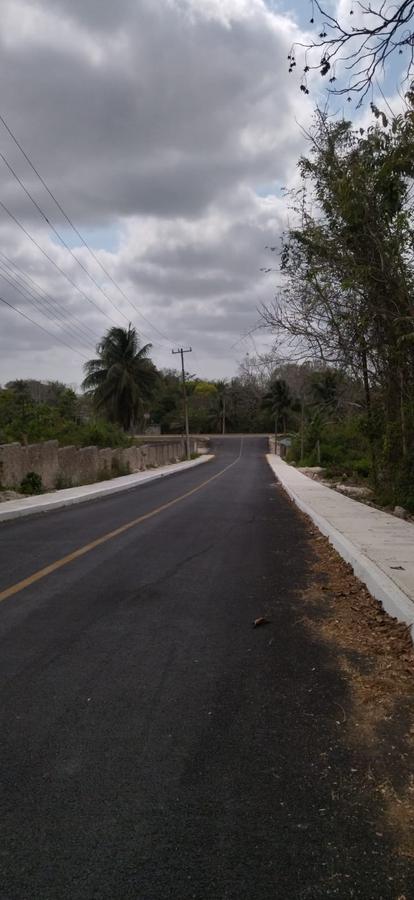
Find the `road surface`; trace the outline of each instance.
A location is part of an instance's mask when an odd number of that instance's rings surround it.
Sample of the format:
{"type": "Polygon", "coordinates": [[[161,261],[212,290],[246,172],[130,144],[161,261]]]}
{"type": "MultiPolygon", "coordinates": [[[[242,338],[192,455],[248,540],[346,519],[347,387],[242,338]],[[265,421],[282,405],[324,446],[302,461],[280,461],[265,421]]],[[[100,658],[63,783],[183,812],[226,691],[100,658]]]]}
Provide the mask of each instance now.
{"type": "Polygon", "coordinates": [[[301,621],[300,591],[306,583],[309,554],[305,524],[275,484],[265,460],[266,442],[261,438],[216,440],[216,459],[208,464],[101,501],[2,525],[0,531],[1,748],[3,781],[0,852],[3,900],[133,900],[209,900],[289,900],[293,898],[397,898],[402,875],[387,839],[376,836],[376,810],[359,801],[349,788],[340,789],[354,762],[338,737],[336,702],[346,706],[344,687],[325,649],[311,640],[301,621]],[[262,614],[272,619],[269,625],[253,630],[251,621],[262,614]]]}

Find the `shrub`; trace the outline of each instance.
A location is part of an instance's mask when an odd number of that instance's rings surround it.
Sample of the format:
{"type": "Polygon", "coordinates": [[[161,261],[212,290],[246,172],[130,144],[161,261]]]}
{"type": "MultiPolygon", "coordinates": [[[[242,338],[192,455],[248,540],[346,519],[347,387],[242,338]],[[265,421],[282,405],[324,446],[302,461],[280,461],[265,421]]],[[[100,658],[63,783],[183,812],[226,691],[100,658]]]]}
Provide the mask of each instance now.
{"type": "Polygon", "coordinates": [[[130,465],[127,463],[122,463],[115,459],[111,463],[111,473],[109,477],[118,477],[128,475],[130,474],[130,465]]]}
{"type": "MultiPolygon", "coordinates": [[[[344,473],[366,479],[371,475],[371,462],[369,456],[369,448],[364,417],[356,416],[340,422],[325,423],[321,426],[319,434],[320,448],[320,463],[327,471],[328,477],[340,476],[344,473]]],[[[303,466],[314,466],[318,464],[318,454],[316,444],[315,422],[305,431],[303,466]]],[[[300,459],[300,436],[295,436],[288,458],[299,463],[300,459]]]]}
{"type": "Polygon", "coordinates": [[[118,426],[103,420],[99,420],[92,423],[85,424],[80,428],[79,443],[85,447],[94,445],[103,448],[111,447],[114,448],[124,448],[133,446],[134,442],[132,437],[127,435],[118,426]]]}
{"type": "Polygon", "coordinates": [[[113,478],[114,476],[111,468],[102,468],[98,470],[96,478],[96,482],[99,482],[109,480],[113,478]]]}
{"type": "Polygon", "coordinates": [[[414,450],[410,455],[405,459],[396,479],[394,499],[394,503],[402,506],[414,514],[414,450]]]}
{"type": "Polygon", "coordinates": [[[55,487],[57,490],[66,489],[73,487],[73,482],[71,477],[61,473],[56,477],[55,483],[55,487]]]}
{"type": "Polygon", "coordinates": [[[20,484],[20,492],[27,495],[35,495],[43,493],[43,488],[42,479],[40,475],[34,471],[30,471],[25,475],[20,484]]]}
{"type": "Polygon", "coordinates": [[[371,462],[368,457],[362,457],[352,462],[353,470],[357,475],[363,478],[368,478],[371,472],[371,462]]]}

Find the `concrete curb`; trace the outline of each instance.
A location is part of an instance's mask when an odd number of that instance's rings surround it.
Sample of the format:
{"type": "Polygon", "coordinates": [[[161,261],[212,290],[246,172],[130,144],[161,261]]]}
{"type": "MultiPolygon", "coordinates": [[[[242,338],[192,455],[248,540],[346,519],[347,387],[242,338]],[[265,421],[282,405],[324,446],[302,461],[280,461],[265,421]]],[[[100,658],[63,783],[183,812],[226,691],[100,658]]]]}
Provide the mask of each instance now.
{"type": "Polygon", "coordinates": [[[205,455],[196,460],[188,461],[161,467],[155,471],[123,476],[103,482],[99,482],[74,488],[65,489],[55,492],[25,499],[6,501],[0,504],[0,522],[3,522],[36,514],[44,513],[54,510],[93,500],[138,487],[143,484],[177,473],[210,461],[215,457],[211,455],[205,455]]]}
{"type": "Polygon", "coordinates": [[[273,472],[288,495],[293,501],[315,524],[322,533],[327,537],[334,548],[346,562],[351,565],[355,575],[365,584],[372,595],[381,602],[387,613],[410,626],[414,625],[414,599],[405,593],[371,560],[366,556],[343,535],[324,517],[319,514],[294,491],[291,487],[284,483],[280,469],[273,465],[274,456],[269,454],[266,458],[273,472]]]}

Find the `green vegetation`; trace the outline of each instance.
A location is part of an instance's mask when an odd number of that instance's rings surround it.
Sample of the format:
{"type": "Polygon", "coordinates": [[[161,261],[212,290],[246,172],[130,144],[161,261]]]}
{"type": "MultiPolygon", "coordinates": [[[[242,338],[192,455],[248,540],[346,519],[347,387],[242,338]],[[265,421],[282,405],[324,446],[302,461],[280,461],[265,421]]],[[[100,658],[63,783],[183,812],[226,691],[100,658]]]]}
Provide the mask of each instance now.
{"type": "Polygon", "coordinates": [[[140,347],[137,331],[130,324],[127,329],[115,327],[108,330],[97,348],[98,357],[86,363],[84,368],[86,373],[83,386],[98,412],[104,413],[110,422],[118,424],[126,431],[132,431],[142,425],[146,402],[152,396],[157,378],[156,370],[149,357],[151,343],[140,347]]]}
{"type": "Polygon", "coordinates": [[[19,381],[9,383],[4,389],[0,389],[0,444],[16,441],[23,443],[33,443],[50,440],[58,440],[61,445],[75,445],[81,447],[96,445],[100,447],[126,447],[132,445],[132,440],[120,427],[102,419],[95,419],[92,407],[85,399],[77,397],[74,391],[57,382],[42,383],[34,381],[19,381]]]}
{"type": "MultiPolygon", "coordinates": [[[[413,174],[414,94],[409,93],[407,111],[390,122],[377,108],[373,126],[355,132],[349,122],[331,120],[318,112],[316,116],[309,157],[299,161],[302,185],[298,193],[291,195],[292,221],[297,221],[283,238],[281,262],[286,284],[272,307],[263,310],[264,323],[276,334],[280,345],[289,349],[290,360],[272,353],[257,357],[247,356],[233,379],[205,381],[187,373],[187,393],[191,433],[275,433],[289,445],[288,459],[297,464],[324,466],[332,476],[347,475],[372,485],[380,501],[414,510],[414,221],[410,182],[413,174]]],[[[180,372],[173,370],[157,371],[149,356],[150,345],[141,346],[135,329],[110,328],[97,347],[97,358],[87,363],[82,397],[60,382],[15,381],[0,390],[0,442],[19,441],[25,443],[56,439],[63,445],[111,447],[129,447],[147,425],[156,425],[164,435],[184,432],[184,412],[180,372]]]]}
{"type": "Polygon", "coordinates": [[[30,471],[25,475],[20,484],[19,491],[20,493],[28,495],[37,495],[43,493],[43,488],[42,479],[40,475],[34,471],[30,471]]]}
{"type": "Polygon", "coordinates": [[[110,480],[117,477],[128,475],[130,474],[130,466],[127,464],[123,464],[116,460],[112,460],[111,467],[109,468],[104,468],[99,471],[96,480],[97,482],[103,481],[110,480]]]}
{"type": "MultiPolygon", "coordinates": [[[[318,458],[332,466],[344,466],[368,475],[378,496],[387,497],[388,501],[414,510],[414,265],[413,246],[414,224],[411,183],[414,172],[414,91],[408,92],[406,112],[390,121],[374,106],[375,123],[367,129],[354,130],[350,122],[334,121],[318,111],[310,138],[310,155],[300,160],[301,190],[291,195],[292,214],[298,224],[287,232],[282,247],[282,267],[287,280],[274,305],[263,312],[265,323],[290,346],[291,352],[329,369],[333,389],[335,378],[348,380],[359,395],[350,399],[353,422],[338,422],[335,415],[326,415],[330,385],[325,378],[322,411],[313,408],[315,394],[304,416],[307,425],[301,428],[300,456],[306,460],[318,458]]],[[[302,394],[302,405],[308,406],[308,398],[302,394]]],[[[297,441],[293,451],[297,459],[297,441]]]]}
{"type": "MultiPolygon", "coordinates": [[[[57,490],[68,489],[75,486],[74,482],[72,478],[62,473],[59,473],[55,481],[55,489],[57,490]]],[[[101,480],[100,478],[96,480],[101,480]]]]}
{"type": "Polygon", "coordinates": [[[287,416],[289,411],[292,407],[292,400],[288,386],[285,380],[281,378],[274,377],[270,383],[268,392],[264,395],[263,405],[268,408],[271,413],[275,423],[275,435],[279,430],[286,431],[287,416]]]}

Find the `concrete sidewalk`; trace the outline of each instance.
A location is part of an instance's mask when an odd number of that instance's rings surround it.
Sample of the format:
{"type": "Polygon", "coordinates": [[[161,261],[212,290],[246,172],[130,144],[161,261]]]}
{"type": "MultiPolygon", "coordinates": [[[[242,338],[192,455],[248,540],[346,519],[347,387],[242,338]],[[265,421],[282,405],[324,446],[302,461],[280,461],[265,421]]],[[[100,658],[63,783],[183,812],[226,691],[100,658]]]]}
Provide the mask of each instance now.
{"type": "Polygon", "coordinates": [[[322,485],[301,473],[273,454],[268,454],[267,460],[278,479],[296,505],[309,516],[346,562],[350,563],[356,576],[365,583],[372,595],[382,602],[385,610],[391,615],[408,624],[414,624],[414,525],[342,495],[330,488],[322,485]]]}
{"type": "Polygon", "coordinates": [[[212,459],[213,455],[204,455],[197,459],[163,466],[156,469],[119,477],[105,481],[71,488],[16,500],[6,501],[0,504],[0,522],[40,513],[100,498],[136,487],[142,484],[174,474],[204,463],[212,459]]]}

